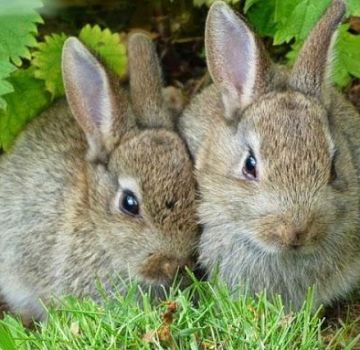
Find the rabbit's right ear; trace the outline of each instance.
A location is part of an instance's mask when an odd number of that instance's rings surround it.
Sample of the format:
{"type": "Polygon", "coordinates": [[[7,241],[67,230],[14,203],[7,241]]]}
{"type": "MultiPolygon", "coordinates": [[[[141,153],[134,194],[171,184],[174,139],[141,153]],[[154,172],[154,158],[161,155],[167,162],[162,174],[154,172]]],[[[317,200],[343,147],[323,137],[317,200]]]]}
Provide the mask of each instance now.
{"type": "Polygon", "coordinates": [[[248,105],[261,94],[265,93],[266,85],[267,72],[270,65],[270,60],[261,44],[243,20],[238,17],[227,4],[221,1],[216,1],[211,7],[209,11],[206,23],[205,38],[205,45],[208,68],[212,78],[221,93],[225,111],[225,117],[230,120],[233,116],[235,110],[244,108],[248,105]]]}
{"type": "MultiPolygon", "coordinates": [[[[109,154],[118,140],[121,127],[125,127],[126,119],[124,111],[120,112],[117,101],[117,97],[115,97],[108,77],[103,66],[97,60],[79,40],[73,37],[71,37],[65,41],[62,54],[62,71],[66,95],[71,110],[78,123],[85,132],[89,147],[87,157],[88,161],[99,162],[106,162],[109,154]],[[123,120],[119,124],[119,118],[123,120]]],[[[127,104],[124,98],[123,104],[127,104]]]]}
{"type": "Polygon", "coordinates": [[[163,85],[162,78],[162,71],[160,65],[158,56],[154,45],[149,37],[142,33],[134,33],[130,35],[128,43],[128,55],[131,99],[132,103],[132,107],[137,117],[137,122],[140,127],[147,128],[157,128],[162,127],[170,129],[174,129],[174,122],[171,115],[166,107],[162,92],[163,85]]]}

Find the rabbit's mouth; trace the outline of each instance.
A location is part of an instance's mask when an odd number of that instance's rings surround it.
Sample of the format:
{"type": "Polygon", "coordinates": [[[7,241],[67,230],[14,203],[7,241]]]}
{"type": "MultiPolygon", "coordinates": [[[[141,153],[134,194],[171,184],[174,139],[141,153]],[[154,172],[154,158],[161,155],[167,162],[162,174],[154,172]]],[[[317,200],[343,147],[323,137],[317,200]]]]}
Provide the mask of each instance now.
{"type": "Polygon", "coordinates": [[[274,237],[269,235],[270,238],[259,237],[256,241],[256,245],[262,250],[270,254],[274,254],[297,255],[311,255],[317,252],[318,239],[313,239],[305,240],[301,242],[297,241],[285,241],[274,237]]]}
{"type": "Polygon", "coordinates": [[[188,284],[186,281],[190,279],[186,271],[187,269],[192,270],[195,265],[193,258],[183,259],[179,259],[175,257],[158,254],[151,254],[145,262],[140,270],[140,274],[143,278],[147,282],[152,285],[170,286],[177,279],[181,285],[188,284]]]}

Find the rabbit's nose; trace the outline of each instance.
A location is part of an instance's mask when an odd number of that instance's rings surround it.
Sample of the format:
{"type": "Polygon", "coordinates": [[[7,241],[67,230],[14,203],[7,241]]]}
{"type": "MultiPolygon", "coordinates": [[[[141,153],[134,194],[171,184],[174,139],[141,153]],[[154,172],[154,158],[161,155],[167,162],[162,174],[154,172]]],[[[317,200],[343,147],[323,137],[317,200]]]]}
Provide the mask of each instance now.
{"type": "Polygon", "coordinates": [[[166,261],[164,263],[162,267],[162,269],[164,273],[169,279],[173,278],[176,274],[182,275],[186,274],[186,269],[192,270],[195,264],[193,260],[191,259],[179,259],[173,258],[172,260],[166,261]]]}
{"type": "Polygon", "coordinates": [[[275,232],[275,236],[279,239],[281,243],[287,247],[296,249],[304,245],[308,235],[308,230],[305,228],[300,229],[296,227],[292,226],[289,226],[285,227],[278,227],[278,228],[275,232]]]}
{"type": "Polygon", "coordinates": [[[160,270],[162,273],[164,275],[170,280],[174,277],[179,267],[178,263],[176,261],[166,260],[165,260],[162,265],[161,264],[160,270]]]}
{"type": "Polygon", "coordinates": [[[180,259],[176,257],[172,256],[168,256],[160,254],[153,254],[145,261],[140,273],[146,278],[162,281],[165,280],[169,281],[173,279],[177,274],[183,274],[188,267],[191,270],[195,263],[190,259],[180,259]]]}

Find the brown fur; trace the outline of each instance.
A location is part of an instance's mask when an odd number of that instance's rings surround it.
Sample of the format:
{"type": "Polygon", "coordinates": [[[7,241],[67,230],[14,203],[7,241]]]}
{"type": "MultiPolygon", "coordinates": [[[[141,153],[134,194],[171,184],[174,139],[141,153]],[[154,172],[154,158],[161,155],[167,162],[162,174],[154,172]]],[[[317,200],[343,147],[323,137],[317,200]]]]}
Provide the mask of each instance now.
{"type": "Polygon", "coordinates": [[[126,290],[126,282],[131,276],[143,285],[168,286],[179,268],[183,269],[185,264],[192,268],[199,234],[195,203],[195,181],[191,162],[184,143],[176,133],[170,130],[172,118],[161,98],[160,77],[155,77],[142,88],[141,74],[147,77],[161,72],[159,67],[148,69],[144,62],[152,61],[154,66],[158,64],[154,48],[147,38],[136,33],[130,40],[129,51],[131,87],[128,94],[108,78],[103,69],[76,39],[70,38],[64,46],[64,76],[67,95],[73,114],[64,100],[59,102],[32,122],[20,136],[11,152],[0,159],[0,293],[12,311],[19,313],[25,320],[44,317],[44,311],[39,301],[47,303],[52,295],[60,296],[66,294],[98,296],[95,284],[97,278],[112,292],[112,282],[121,290],[126,290]],[[134,192],[140,204],[140,216],[130,216],[119,209],[120,199],[125,189],[134,192]],[[156,103],[137,110],[143,114],[134,114],[133,105],[140,106],[140,101],[147,101],[156,94],[156,103]],[[107,85],[111,87],[109,105],[103,103],[108,97],[106,90],[107,85]],[[162,113],[162,119],[155,122],[156,115],[153,108],[162,113]],[[135,55],[139,45],[142,49],[142,56],[135,55]],[[98,83],[95,87],[83,83],[98,83]]]}
{"type": "Polygon", "coordinates": [[[212,37],[206,36],[205,44],[212,53],[208,58],[208,64],[215,83],[195,98],[180,120],[180,128],[196,161],[197,175],[201,192],[199,213],[204,229],[200,242],[200,261],[213,275],[216,270],[234,291],[248,291],[255,294],[266,288],[270,296],[280,294],[287,305],[301,306],[308,287],[315,286],[315,307],[320,303],[327,304],[343,296],[355,287],[360,278],[360,210],[359,205],[360,187],[359,183],[360,165],[360,117],[353,107],[338,92],[328,87],[328,69],[334,32],[344,13],[344,3],[340,0],[334,0],[308,38],[293,69],[289,71],[268,62],[258,45],[252,45],[256,40],[250,29],[221,1],[215,2],[209,12],[206,33],[211,33],[212,37]],[[244,175],[244,163],[251,149],[257,161],[257,179],[250,181],[244,175]],[[259,85],[258,78],[262,74],[263,80],[259,85]]]}

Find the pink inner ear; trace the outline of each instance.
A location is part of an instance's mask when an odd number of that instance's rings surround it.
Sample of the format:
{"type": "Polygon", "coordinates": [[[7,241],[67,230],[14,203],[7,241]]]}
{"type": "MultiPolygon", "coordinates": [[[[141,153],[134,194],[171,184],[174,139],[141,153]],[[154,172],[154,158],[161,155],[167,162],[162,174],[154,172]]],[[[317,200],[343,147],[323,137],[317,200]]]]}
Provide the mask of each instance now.
{"type": "Polygon", "coordinates": [[[103,67],[78,39],[74,38],[69,38],[64,44],[62,65],[64,82],[67,99],[73,113],[79,124],[87,135],[89,137],[93,135],[107,134],[111,129],[114,116],[114,108],[112,94],[109,81],[105,71],[103,67]]]}
{"type": "Polygon", "coordinates": [[[237,28],[233,26],[229,26],[228,34],[224,41],[224,46],[222,51],[224,52],[224,67],[228,72],[228,78],[234,87],[239,93],[240,96],[242,93],[243,87],[247,82],[248,77],[250,68],[251,59],[252,59],[250,52],[250,44],[247,38],[247,34],[237,28]]]}
{"type": "Polygon", "coordinates": [[[91,123],[96,127],[99,128],[104,121],[103,119],[104,99],[107,97],[103,95],[107,88],[104,79],[104,73],[101,66],[93,59],[88,59],[91,57],[84,57],[84,55],[75,51],[73,55],[74,64],[75,66],[72,73],[72,78],[75,84],[74,89],[77,96],[68,98],[79,101],[71,101],[71,103],[75,103],[82,104],[83,112],[87,114],[82,117],[84,118],[89,118],[91,123]]]}
{"type": "Polygon", "coordinates": [[[209,70],[214,81],[221,91],[227,118],[230,118],[233,111],[239,108],[244,108],[251,100],[255,83],[255,73],[257,61],[257,48],[254,36],[245,23],[225,4],[220,2],[214,4],[210,9],[206,26],[206,45],[209,70]]]}

